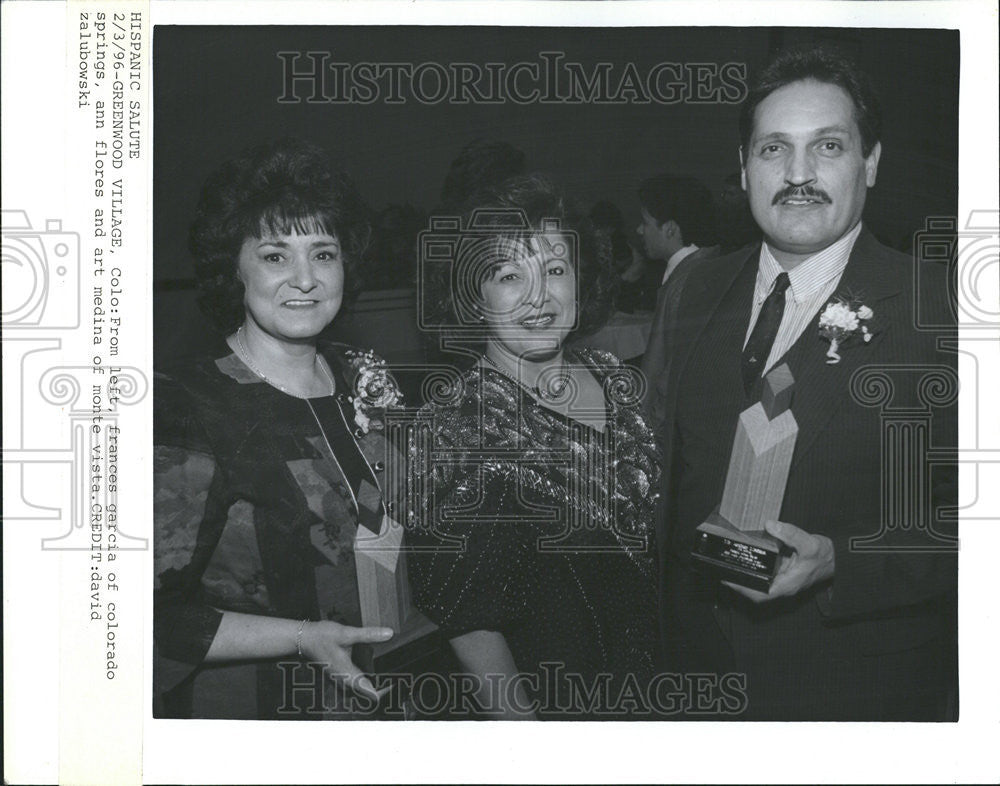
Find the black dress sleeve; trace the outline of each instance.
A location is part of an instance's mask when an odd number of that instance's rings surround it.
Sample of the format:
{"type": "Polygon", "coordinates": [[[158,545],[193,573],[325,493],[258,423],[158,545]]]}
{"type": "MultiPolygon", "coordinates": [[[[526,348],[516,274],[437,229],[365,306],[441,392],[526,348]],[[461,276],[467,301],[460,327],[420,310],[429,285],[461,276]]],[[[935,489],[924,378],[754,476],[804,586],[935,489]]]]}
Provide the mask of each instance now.
{"type": "Polygon", "coordinates": [[[201,663],[210,647],[221,620],[221,612],[199,601],[201,577],[224,527],[227,514],[223,478],[191,400],[173,377],[157,374],[154,410],[154,637],[157,654],[156,682],[158,690],[169,690],[201,663]]]}

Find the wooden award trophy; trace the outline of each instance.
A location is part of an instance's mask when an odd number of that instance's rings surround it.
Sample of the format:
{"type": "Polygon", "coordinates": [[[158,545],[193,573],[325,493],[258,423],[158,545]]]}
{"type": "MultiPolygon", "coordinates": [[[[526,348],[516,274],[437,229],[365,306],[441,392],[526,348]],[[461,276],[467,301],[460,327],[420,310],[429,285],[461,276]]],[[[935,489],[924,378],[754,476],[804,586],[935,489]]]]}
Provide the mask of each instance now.
{"type": "Polygon", "coordinates": [[[740,414],[721,504],[708,520],[697,527],[692,555],[701,571],[748,588],[767,592],[777,570],[781,554],[782,543],[764,531],[765,521],[779,519],[798,428],[790,406],[794,381],[787,365],[783,364],[765,375],[762,400],[740,414]]]}
{"type": "MultiPolygon", "coordinates": [[[[437,627],[413,606],[407,578],[402,526],[387,515],[371,516],[362,515],[354,546],[362,622],[363,626],[390,627],[394,632],[394,637],[386,642],[354,645],[352,655],[356,664],[367,674],[414,673],[431,659],[440,646],[437,627]],[[379,528],[378,533],[366,525],[366,521],[379,528]]],[[[378,491],[364,480],[358,498],[358,505],[380,510],[381,502],[378,491]]]]}

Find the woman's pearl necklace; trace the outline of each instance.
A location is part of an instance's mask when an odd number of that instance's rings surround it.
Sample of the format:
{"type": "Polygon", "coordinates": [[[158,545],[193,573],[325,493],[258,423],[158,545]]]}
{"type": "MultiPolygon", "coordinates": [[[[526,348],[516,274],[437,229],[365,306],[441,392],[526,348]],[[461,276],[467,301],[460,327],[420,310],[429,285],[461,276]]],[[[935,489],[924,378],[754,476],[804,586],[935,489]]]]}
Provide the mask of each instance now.
{"type": "MultiPolygon", "coordinates": [[[[236,342],[242,358],[253,373],[268,384],[289,395],[301,398],[309,398],[309,396],[304,396],[290,390],[286,387],[268,377],[253,362],[249,352],[243,340],[243,328],[241,324],[236,333],[236,342]]],[[[314,358],[314,365],[318,364],[330,385],[330,395],[334,395],[336,391],[335,383],[325,364],[321,362],[318,353],[314,358]]]]}

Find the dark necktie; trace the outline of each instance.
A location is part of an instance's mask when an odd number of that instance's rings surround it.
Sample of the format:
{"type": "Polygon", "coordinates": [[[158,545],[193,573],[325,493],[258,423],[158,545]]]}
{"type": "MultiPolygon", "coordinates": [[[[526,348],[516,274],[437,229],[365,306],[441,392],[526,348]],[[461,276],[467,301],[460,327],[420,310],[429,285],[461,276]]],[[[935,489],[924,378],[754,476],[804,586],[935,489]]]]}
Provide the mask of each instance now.
{"type": "Polygon", "coordinates": [[[756,381],[761,375],[770,353],[781,322],[785,304],[785,292],[790,283],[787,272],[781,272],[776,278],[771,292],[764,301],[756,322],[745,347],[742,357],[742,372],[745,390],[748,396],[756,381]]]}

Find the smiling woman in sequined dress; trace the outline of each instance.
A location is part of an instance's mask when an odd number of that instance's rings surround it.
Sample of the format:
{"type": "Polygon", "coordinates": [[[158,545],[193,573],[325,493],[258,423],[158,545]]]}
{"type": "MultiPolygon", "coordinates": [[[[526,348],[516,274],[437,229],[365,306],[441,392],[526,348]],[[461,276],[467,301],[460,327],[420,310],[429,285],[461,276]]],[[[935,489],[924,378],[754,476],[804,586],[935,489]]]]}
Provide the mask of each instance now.
{"type": "Polygon", "coordinates": [[[656,622],[651,532],[659,468],[654,440],[639,410],[640,386],[632,371],[606,352],[565,349],[566,336],[602,318],[608,302],[599,256],[609,250],[571,210],[558,190],[543,177],[518,177],[477,198],[454,243],[454,254],[438,271],[440,313],[466,334],[479,333],[481,353],[454,388],[455,395],[425,409],[426,438],[411,447],[411,493],[421,503],[409,518],[410,570],[418,605],[444,629],[465,670],[477,679],[479,706],[485,716],[508,718],[630,717],[628,710],[617,698],[625,681],[637,681],[643,691],[653,675],[656,622]]]}
{"type": "Polygon", "coordinates": [[[345,712],[331,711],[332,698],[354,691],[370,695],[371,686],[350,660],[351,644],[386,640],[391,630],[361,627],[353,544],[358,526],[380,522],[384,509],[378,489],[387,447],[367,415],[362,423],[349,398],[361,355],[344,346],[321,342],[320,334],[338,313],[369,234],[359,196],[350,181],[331,168],[321,150],[292,140],[256,148],[223,165],[204,185],[190,239],[201,291],[199,305],[226,338],[227,349],[217,355],[186,359],[158,371],[155,386],[155,698],[158,717],[287,718],[345,717],[345,712]],[[290,667],[297,690],[283,698],[290,667]]]}

